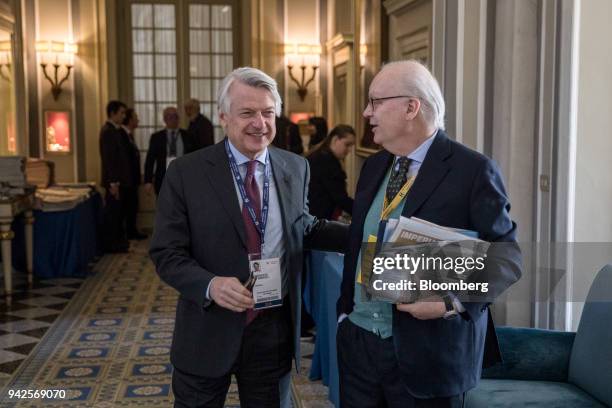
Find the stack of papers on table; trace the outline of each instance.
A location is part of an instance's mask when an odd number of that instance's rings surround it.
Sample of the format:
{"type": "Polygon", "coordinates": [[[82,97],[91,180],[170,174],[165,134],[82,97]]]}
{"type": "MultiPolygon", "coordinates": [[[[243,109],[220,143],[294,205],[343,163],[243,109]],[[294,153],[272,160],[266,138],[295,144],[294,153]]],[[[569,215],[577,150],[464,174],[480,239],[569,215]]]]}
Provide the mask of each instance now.
{"type": "Polygon", "coordinates": [[[88,187],[73,187],[53,186],[46,189],[38,189],[36,192],[36,204],[37,208],[47,212],[58,211],[63,211],[72,209],[80,203],[85,201],[91,195],[92,189],[88,187]]]}

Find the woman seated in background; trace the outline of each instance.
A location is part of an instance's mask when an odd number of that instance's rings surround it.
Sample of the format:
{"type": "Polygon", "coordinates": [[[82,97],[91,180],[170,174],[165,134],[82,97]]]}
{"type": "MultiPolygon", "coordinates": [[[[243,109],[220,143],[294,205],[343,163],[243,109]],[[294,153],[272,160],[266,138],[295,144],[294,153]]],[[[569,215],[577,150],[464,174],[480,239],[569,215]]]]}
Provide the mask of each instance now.
{"type": "Polygon", "coordinates": [[[346,174],[342,167],[342,160],[346,157],[356,140],[354,129],[348,125],[337,125],[318,146],[308,154],[307,158],[310,164],[311,174],[309,188],[309,205],[310,213],[318,218],[331,219],[338,219],[343,211],[352,214],[353,199],[347,194],[346,179],[346,174]]]}

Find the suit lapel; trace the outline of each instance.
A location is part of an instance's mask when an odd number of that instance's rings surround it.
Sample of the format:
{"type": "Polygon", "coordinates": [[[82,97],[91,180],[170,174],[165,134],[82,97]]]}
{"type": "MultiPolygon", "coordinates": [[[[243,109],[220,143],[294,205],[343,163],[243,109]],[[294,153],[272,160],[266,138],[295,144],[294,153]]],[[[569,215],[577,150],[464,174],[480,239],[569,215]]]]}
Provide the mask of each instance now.
{"type": "Polygon", "coordinates": [[[299,216],[303,209],[303,204],[298,203],[295,198],[299,195],[294,190],[295,186],[291,185],[291,175],[286,162],[273,146],[269,146],[268,151],[274,180],[279,197],[279,202],[282,211],[285,229],[285,233],[288,233],[287,229],[291,222],[299,216]]]}
{"type": "Polygon", "coordinates": [[[167,134],[165,129],[158,132],[159,136],[158,141],[159,139],[159,144],[160,158],[164,157],[163,158],[163,162],[162,164],[165,170],[166,161],[167,153],[167,134]]]}
{"type": "Polygon", "coordinates": [[[207,168],[206,175],[209,178],[210,184],[222,203],[223,208],[224,208],[233,224],[245,248],[247,247],[246,233],[238,199],[235,188],[232,174],[230,169],[229,162],[223,143],[219,143],[213,146],[212,155],[206,159],[207,168]]]}
{"type": "Polygon", "coordinates": [[[407,217],[411,217],[421,206],[443,179],[450,168],[445,160],[451,153],[451,149],[450,142],[444,132],[440,130],[436,136],[420,168],[416,179],[406,198],[406,202],[402,212],[402,216],[407,217]]]}
{"type": "Polygon", "coordinates": [[[364,219],[382,183],[387,171],[393,160],[394,156],[387,151],[383,151],[371,157],[372,163],[368,165],[367,174],[363,175],[361,192],[358,202],[356,199],[356,205],[359,201],[359,205],[364,209],[363,214],[364,219]]]}

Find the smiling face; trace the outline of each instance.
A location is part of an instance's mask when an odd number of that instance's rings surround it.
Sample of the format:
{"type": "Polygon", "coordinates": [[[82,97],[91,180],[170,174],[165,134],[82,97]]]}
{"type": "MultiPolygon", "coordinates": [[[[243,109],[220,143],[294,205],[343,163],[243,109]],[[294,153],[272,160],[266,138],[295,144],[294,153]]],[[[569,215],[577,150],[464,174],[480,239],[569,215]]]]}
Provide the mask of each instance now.
{"type": "Polygon", "coordinates": [[[219,112],[219,119],[227,136],[233,145],[244,155],[253,159],[263,152],[275,137],[275,104],[271,93],[264,87],[252,87],[236,80],[231,84],[228,94],[230,102],[229,112],[219,112]]]}

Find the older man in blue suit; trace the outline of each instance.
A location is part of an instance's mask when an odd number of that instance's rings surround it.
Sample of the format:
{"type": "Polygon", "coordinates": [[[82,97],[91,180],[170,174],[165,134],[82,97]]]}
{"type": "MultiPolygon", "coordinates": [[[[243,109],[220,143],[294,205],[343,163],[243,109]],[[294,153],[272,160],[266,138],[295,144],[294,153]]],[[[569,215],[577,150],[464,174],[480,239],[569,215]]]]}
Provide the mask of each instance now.
{"type": "Polygon", "coordinates": [[[489,301],[517,280],[521,273],[521,255],[515,242],[516,228],[508,213],[510,206],[498,168],[490,159],[450,139],[444,132],[444,102],[438,83],[428,70],[416,61],[402,61],[386,65],[370,84],[368,104],[363,114],[372,127],[375,142],[385,149],[365,160],[357,186],[348,252],[345,258],[341,295],[337,306],[339,325],[337,337],[340,378],[341,407],[462,407],[464,392],[476,386],[481,370],[486,343],[487,357],[500,357],[488,309],[489,301]],[[504,260],[488,266],[489,294],[484,301],[462,301],[455,293],[448,293],[411,304],[396,305],[368,300],[362,296],[361,285],[356,278],[359,271],[362,244],[370,235],[378,236],[382,210],[388,219],[413,216],[445,226],[476,231],[482,240],[509,243],[504,251],[504,260]],[[404,189],[408,190],[408,194],[397,194],[404,189]],[[409,187],[408,180],[414,178],[414,183],[409,187]]]}

